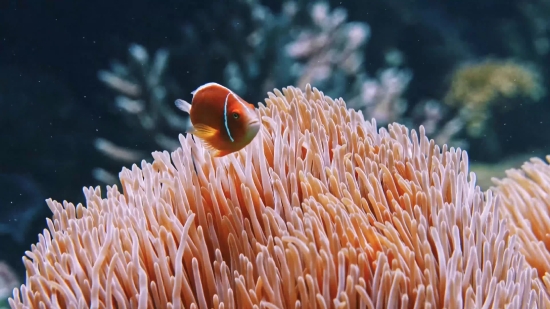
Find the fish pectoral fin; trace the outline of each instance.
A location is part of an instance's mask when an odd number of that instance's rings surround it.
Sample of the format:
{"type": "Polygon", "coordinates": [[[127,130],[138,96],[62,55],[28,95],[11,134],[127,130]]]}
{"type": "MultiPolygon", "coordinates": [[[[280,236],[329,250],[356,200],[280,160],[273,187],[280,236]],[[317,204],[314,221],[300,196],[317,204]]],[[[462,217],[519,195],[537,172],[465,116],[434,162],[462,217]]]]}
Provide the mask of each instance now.
{"type": "Polygon", "coordinates": [[[199,125],[195,126],[191,126],[186,132],[192,134],[200,138],[200,142],[205,150],[213,157],[218,157],[220,154],[222,152],[211,144],[211,139],[217,132],[216,130],[208,126],[204,125],[199,125]]]}
{"type": "Polygon", "coordinates": [[[222,151],[215,148],[212,144],[207,141],[203,139],[201,141],[204,148],[209,152],[211,156],[215,157],[219,157],[222,151]]]}
{"type": "Polygon", "coordinates": [[[234,152],[227,150],[221,150],[215,149],[215,148],[210,146],[211,148],[206,147],[209,151],[210,155],[213,157],[220,158],[218,157],[223,157],[234,152]]]}
{"type": "Polygon", "coordinates": [[[186,131],[202,139],[208,139],[214,136],[219,132],[215,129],[209,126],[201,124],[198,124],[191,127],[186,131]]]}
{"type": "Polygon", "coordinates": [[[221,157],[222,155],[221,156],[221,151],[217,150],[213,150],[215,151],[210,151],[210,155],[213,157],[218,158],[216,157],[221,157]]]}
{"type": "Polygon", "coordinates": [[[175,102],[175,106],[179,109],[185,112],[190,113],[191,105],[191,104],[186,101],[181,99],[177,99],[175,102]]]}

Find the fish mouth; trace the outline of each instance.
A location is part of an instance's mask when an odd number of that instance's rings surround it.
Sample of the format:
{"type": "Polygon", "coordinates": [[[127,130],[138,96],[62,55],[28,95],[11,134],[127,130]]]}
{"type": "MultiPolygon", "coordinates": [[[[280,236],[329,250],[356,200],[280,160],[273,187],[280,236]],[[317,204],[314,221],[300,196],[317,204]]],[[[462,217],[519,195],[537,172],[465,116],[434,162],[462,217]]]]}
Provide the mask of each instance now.
{"type": "Polygon", "coordinates": [[[261,125],[261,124],[259,120],[254,120],[250,122],[249,122],[248,126],[249,130],[250,133],[255,136],[257,132],[259,132],[261,125]]]}

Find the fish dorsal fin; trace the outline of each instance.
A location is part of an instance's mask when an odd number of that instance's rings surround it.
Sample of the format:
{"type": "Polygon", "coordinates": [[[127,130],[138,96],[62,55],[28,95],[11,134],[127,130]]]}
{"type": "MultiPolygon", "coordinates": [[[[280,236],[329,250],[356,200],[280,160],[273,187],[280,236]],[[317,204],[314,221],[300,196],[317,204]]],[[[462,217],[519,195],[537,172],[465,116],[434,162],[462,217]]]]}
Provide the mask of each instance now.
{"type": "Polygon", "coordinates": [[[181,99],[177,99],[175,102],[176,107],[181,110],[185,112],[190,113],[191,105],[191,104],[186,101],[181,99]]]}
{"type": "Polygon", "coordinates": [[[201,124],[196,124],[189,129],[188,132],[202,139],[207,139],[211,138],[217,134],[218,132],[219,131],[207,125],[201,124]]]}
{"type": "Polygon", "coordinates": [[[217,83],[214,82],[210,82],[203,85],[202,85],[195,90],[190,93],[194,96],[194,95],[199,91],[203,89],[207,88],[211,86],[218,86],[222,88],[227,89],[229,92],[230,90],[223,86],[217,83]]]}

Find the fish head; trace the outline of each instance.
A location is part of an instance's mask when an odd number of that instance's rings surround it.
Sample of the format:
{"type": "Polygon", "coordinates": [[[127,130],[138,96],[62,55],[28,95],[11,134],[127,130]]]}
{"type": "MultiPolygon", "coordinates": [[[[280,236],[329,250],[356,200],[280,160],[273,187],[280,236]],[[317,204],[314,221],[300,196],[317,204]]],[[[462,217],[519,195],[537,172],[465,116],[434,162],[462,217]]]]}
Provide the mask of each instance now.
{"type": "Polygon", "coordinates": [[[234,140],[240,143],[247,144],[256,136],[259,131],[261,127],[261,123],[260,118],[258,114],[253,105],[248,106],[244,106],[241,104],[237,104],[229,111],[231,112],[227,115],[228,129],[231,133],[234,140]]]}

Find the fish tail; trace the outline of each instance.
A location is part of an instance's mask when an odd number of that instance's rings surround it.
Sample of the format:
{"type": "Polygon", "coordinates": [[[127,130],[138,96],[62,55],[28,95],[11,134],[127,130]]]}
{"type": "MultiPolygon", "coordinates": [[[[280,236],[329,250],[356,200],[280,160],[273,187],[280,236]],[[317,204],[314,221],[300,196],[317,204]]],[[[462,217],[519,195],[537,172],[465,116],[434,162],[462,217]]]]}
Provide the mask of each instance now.
{"type": "Polygon", "coordinates": [[[190,113],[191,105],[191,104],[186,101],[182,99],[177,99],[175,102],[176,107],[181,110],[185,112],[190,113]]]}

